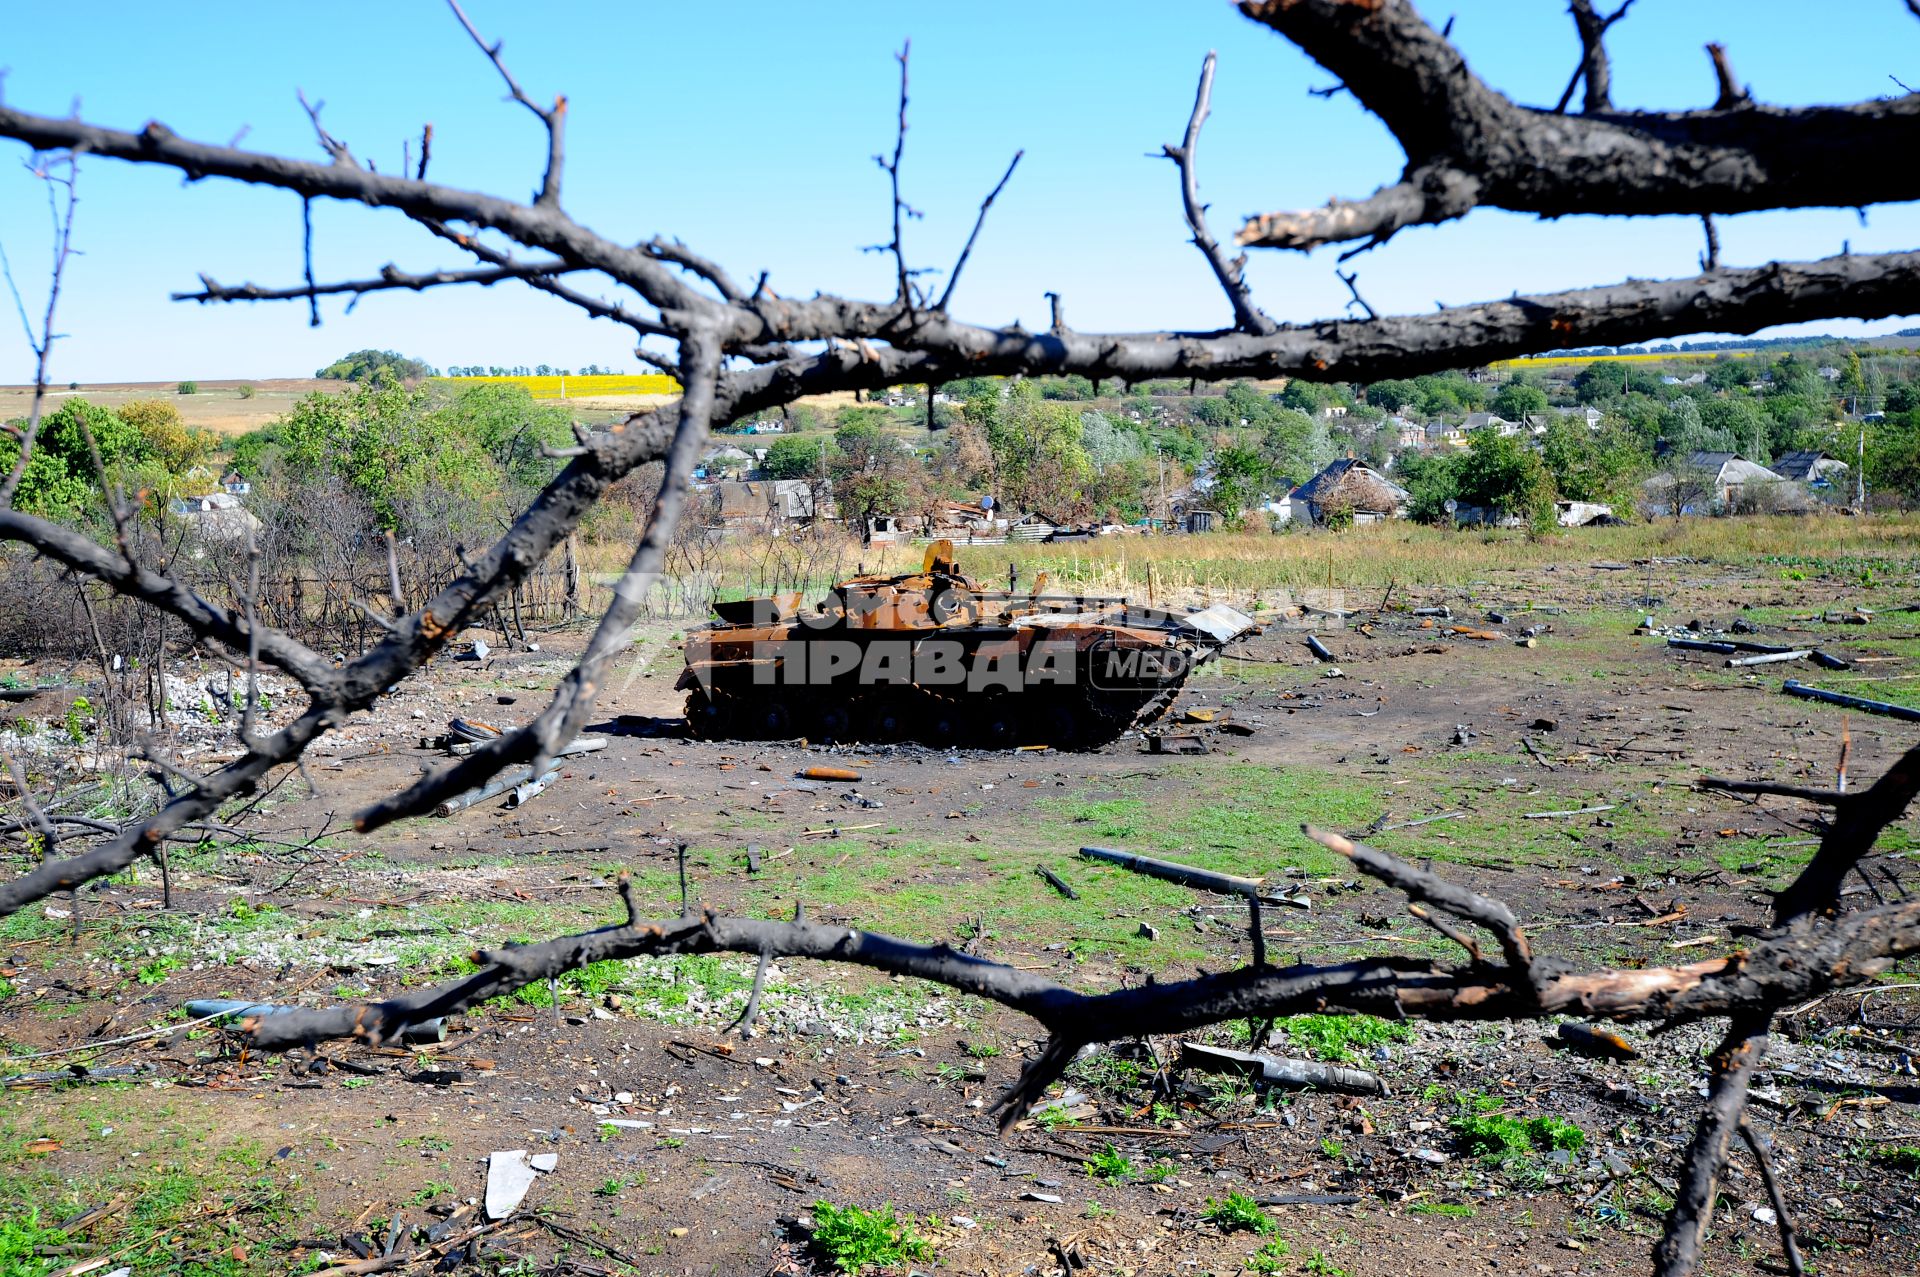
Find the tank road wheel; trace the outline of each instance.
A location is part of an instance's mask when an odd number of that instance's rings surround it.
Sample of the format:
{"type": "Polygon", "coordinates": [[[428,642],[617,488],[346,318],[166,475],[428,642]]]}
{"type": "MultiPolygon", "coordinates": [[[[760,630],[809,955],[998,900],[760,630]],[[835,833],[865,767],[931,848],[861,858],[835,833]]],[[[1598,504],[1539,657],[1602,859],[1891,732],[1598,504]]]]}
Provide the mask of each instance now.
{"type": "Polygon", "coordinates": [[[984,748],[1009,749],[1021,743],[1020,737],[1026,729],[1018,697],[1000,689],[993,689],[983,695],[976,711],[976,735],[984,748]]]}
{"type": "Polygon", "coordinates": [[[1081,715],[1076,706],[1065,700],[1050,700],[1037,712],[1036,721],[1041,740],[1057,749],[1075,749],[1081,744],[1081,715]]]}
{"type": "Polygon", "coordinates": [[[963,732],[964,719],[957,707],[947,702],[927,696],[911,706],[909,721],[918,739],[932,746],[944,748],[957,744],[963,732]]]}
{"type": "Polygon", "coordinates": [[[724,698],[711,697],[705,690],[695,689],[687,698],[685,713],[690,734],[695,738],[708,740],[725,738],[732,721],[731,704],[724,698]]]}
{"type": "Polygon", "coordinates": [[[814,730],[822,740],[839,742],[853,739],[852,729],[854,720],[852,713],[844,703],[830,700],[820,703],[810,715],[814,730]]]}
{"type": "Polygon", "coordinates": [[[774,699],[745,703],[741,708],[739,716],[744,734],[755,739],[777,739],[791,737],[793,733],[793,715],[785,701],[774,699]]]}
{"type": "Polygon", "coordinates": [[[880,743],[898,741],[908,732],[909,717],[899,697],[882,694],[872,697],[861,713],[860,739],[880,743]]]}

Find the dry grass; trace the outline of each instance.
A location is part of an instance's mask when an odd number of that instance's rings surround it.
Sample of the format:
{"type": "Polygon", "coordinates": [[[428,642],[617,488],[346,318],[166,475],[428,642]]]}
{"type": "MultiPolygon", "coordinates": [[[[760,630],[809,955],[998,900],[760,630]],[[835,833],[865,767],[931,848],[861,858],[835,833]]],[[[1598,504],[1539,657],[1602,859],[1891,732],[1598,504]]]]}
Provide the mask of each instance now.
{"type": "MultiPolygon", "coordinates": [[[[313,393],[342,393],[351,383],[335,380],[301,379],[199,380],[196,395],[178,395],[176,382],[118,383],[82,383],[76,391],[60,387],[49,390],[47,411],[55,410],[69,398],[80,398],[113,411],[130,402],[160,398],[176,405],[187,425],[229,436],[247,433],[285,415],[298,400],[313,393]],[[242,398],[242,386],[254,387],[251,397],[242,398]]],[[[0,386],[0,420],[24,419],[31,412],[32,386],[0,386]]]]}
{"type": "MultiPolygon", "coordinates": [[[[1402,522],[1329,533],[1121,536],[1052,545],[1017,543],[957,548],[962,569],[986,585],[1004,585],[1008,564],[1016,564],[1023,589],[1047,572],[1049,589],[1198,605],[1221,600],[1242,607],[1270,606],[1281,592],[1296,596],[1323,590],[1381,592],[1392,582],[1403,588],[1462,586],[1512,572],[1554,565],[1683,556],[1730,565],[1777,564],[1779,572],[1885,576],[1920,568],[1920,515],[1888,515],[1862,519],[1837,516],[1704,519],[1565,531],[1536,539],[1518,531],[1454,532],[1402,522]]],[[[816,594],[834,581],[833,563],[880,572],[906,572],[919,568],[926,548],[912,545],[861,547],[849,536],[815,555],[807,590],[816,594]]],[[[712,548],[705,562],[722,598],[757,594],[766,559],[764,542],[742,537],[712,548]]],[[[608,590],[631,550],[630,545],[609,543],[586,547],[583,557],[599,590],[608,590]]]]}

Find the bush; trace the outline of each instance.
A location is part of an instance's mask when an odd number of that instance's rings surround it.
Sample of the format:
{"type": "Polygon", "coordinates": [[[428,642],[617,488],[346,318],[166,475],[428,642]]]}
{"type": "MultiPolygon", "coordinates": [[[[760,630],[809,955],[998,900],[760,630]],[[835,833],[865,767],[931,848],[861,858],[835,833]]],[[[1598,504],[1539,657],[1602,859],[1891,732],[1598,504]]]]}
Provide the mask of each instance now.
{"type": "Polygon", "coordinates": [[[908,1223],[896,1219],[891,1202],[870,1211],[856,1206],[838,1207],[824,1200],[815,1203],[816,1226],[811,1245],[821,1258],[847,1274],[856,1274],[869,1267],[900,1267],[910,1260],[929,1258],[933,1249],[931,1243],[917,1234],[908,1223]]]}
{"type": "Polygon", "coordinates": [[[186,380],[178,383],[176,392],[180,395],[193,395],[199,392],[198,382],[190,380],[186,380]]]}
{"type": "Polygon", "coordinates": [[[249,400],[255,396],[256,392],[256,387],[251,384],[242,384],[237,389],[237,395],[240,399],[249,400]]]}

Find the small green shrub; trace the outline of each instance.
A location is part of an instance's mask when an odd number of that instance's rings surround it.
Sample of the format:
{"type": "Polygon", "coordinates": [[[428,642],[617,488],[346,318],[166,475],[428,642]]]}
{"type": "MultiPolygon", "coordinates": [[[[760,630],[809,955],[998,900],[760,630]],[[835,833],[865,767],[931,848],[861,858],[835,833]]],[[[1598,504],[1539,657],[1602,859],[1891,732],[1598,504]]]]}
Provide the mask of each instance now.
{"type": "Polygon", "coordinates": [[[1279,1026],[1296,1046],[1309,1050],[1319,1059],[1331,1062],[1346,1062],[1356,1059],[1356,1048],[1367,1049],[1390,1042],[1410,1040],[1412,1032],[1404,1023],[1363,1014],[1343,1015],[1314,1013],[1287,1017],[1279,1022],[1279,1026]]]}
{"type": "Polygon", "coordinates": [[[237,396],[243,400],[250,400],[256,395],[256,387],[251,384],[242,384],[237,389],[237,396]]]}
{"type": "Polygon", "coordinates": [[[1882,1162],[1898,1170],[1920,1175],[1920,1147],[1910,1146],[1887,1146],[1876,1149],[1872,1155],[1874,1159],[1882,1162]]]}
{"type": "Polygon", "coordinates": [[[1251,1196],[1235,1191],[1229,1193],[1225,1199],[1208,1198],[1202,1216],[1204,1220],[1217,1226],[1225,1232],[1245,1230],[1265,1235],[1277,1231],[1277,1226],[1251,1196]]]}
{"type": "Polygon", "coordinates": [[[87,721],[93,713],[93,707],[87,697],[81,696],[75,698],[67,710],[65,717],[65,729],[72,744],[76,746],[83,744],[85,739],[87,721]]]}
{"type": "Polygon", "coordinates": [[[1524,1119],[1495,1114],[1474,1113],[1454,1117],[1448,1123],[1463,1150],[1475,1155],[1503,1161],[1527,1158],[1536,1152],[1556,1149],[1574,1152],[1584,1147],[1586,1136],[1578,1126],[1560,1119],[1546,1116],[1524,1119]]]}
{"type": "Polygon", "coordinates": [[[51,1225],[41,1225],[37,1208],[29,1207],[25,1218],[0,1218],[0,1272],[13,1277],[38,1277],[53,1270],[56,1265],[64,1267],[67,1262],[57,1257],[42,1258],[36,1253],[42,1248],[60,1248],[68,1241],[66,1234],[51,1225]]]}
{"type": "Polygon", "coordinates": [[[824,1200],[815,1203],[816,1226],[810,1244],[819,1257],[840,1271],[854,1275],[870,1267],[898,1267],[909,1261],[931,1257],[932,1243],[916,1233],[908,1222],[897,1219],[891,1202],[870,1210],[856,1206],[838,1207],[824,1200]]]}
{"type": "Polygon", "coordinates": [[[1290,1252],[1290,1245],[1283,1239],[1275,1238],[1268,1241],[1247,1257],[1244,1264],[1245,1268],[1256,1273],[1271,1274],[1281,1272],[1283,1262],[1290,1252]]]}
{"type": "Polygon", "coordinates": [[[1121,1182],[1133,1178],[1136,1169],[1132,1161],[1120,1153],[1110,1141],[1103,1151],[1096,1154],[1085,1163],[1084,1168],[1088,1176],[1108,1182],[1121,1182]]]}
{"type": "Polygon", "coordinates": [[[177,388],[177,395],[194,395],[198,393],[199,389],[197,381],[185,380],[178,383],[177,388]]]}

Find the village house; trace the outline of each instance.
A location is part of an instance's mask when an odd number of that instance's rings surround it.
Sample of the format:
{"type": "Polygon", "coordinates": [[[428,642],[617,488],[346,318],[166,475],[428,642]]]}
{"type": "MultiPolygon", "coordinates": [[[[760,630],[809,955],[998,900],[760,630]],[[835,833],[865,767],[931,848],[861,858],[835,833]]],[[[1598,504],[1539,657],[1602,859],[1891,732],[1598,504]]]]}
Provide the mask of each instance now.
{"type": "Polygon", "coordinates": [[[1468,444],[1467,434],[1463,427],[1436,421],[1428,424],[1425,428],[1427,446],[1436,448],[1443,447],[1465,448],[1468,444]]]}
{"type": "Polygon", "coordinates": [[[260,520],[244,507],[240,496],[227,490],[203,495],[179,497],[169,501],[166,507],[168,514],[185,521],[194,535],[218,541],[240,541],[259,532],[263,525],[260,520]]]}
{"type": "MultiPolygon", "coordinates": [[[[719,524],[726,528],[764,528],[778,530],[791,525],[811,523],[816,517],[815,491],[810,481],[798,479],[750,481],[724,481],[713,484],[710,489],[717,499],[719,524]]],[[[829,509],[823,517],[833,517],[829,509]]]]}
{"type": "Polygon", "coordinates": [[[1851,471],[1847,463],[1829,457],[1820,450],[1802,450],[1784,453],[1774,461],[1771,469],[1783,478],[1821,491],[1830,490],[1838,486],[1851,471]]]}
{"type": "Polygon", "coordinates": [[[1805,505],[1805,495],[1779,473],[1730,452],[1691,452],[1681,466],[1660,471],[1645,482],[1650,514],[1672,515],[1677,500],[1680,514],[1718,514],[1741,510],[1789,508],[1805,505]]]}
{"type": "Polygon", "coordinates": [[[1365,463],[1348,457],[1336,460],[1291,493],[1288,498],[1292,521],[1311,526],[1350,516],[1354,523],[1368,523],[1405,516],[1410,494],[1365,463]]]}

